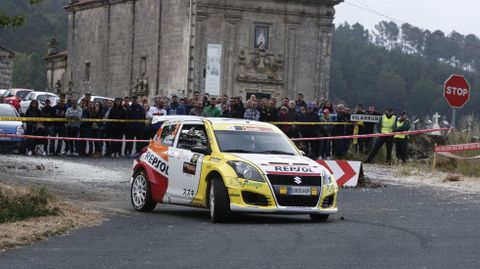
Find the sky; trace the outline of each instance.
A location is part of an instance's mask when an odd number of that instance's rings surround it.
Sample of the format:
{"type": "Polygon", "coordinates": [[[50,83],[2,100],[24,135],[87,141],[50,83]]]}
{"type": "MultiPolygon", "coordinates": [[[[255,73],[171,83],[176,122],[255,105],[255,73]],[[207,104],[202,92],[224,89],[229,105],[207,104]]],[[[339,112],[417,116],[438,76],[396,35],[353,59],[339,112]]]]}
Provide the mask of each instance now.
{"type": "Polygon", "coordinates": [[[433,31],[439,29],[449,34],[453,29],[465,35],[473,33],[480,37],[480,0],[381,0],[344,0],[344,2],[336,6],[335,24],[339,24],[346,21],[351,24],[358,22],[363,25],[368,29],[373,29],[374,25],[383,20],[394,21],[398,24],[402,24],[406,22],[424,29],[433,31]],[[387,18],[376,13],[379,13],[392,18],[387,18]],[[363,10],[366,9],[371,11],[363,10]]]}

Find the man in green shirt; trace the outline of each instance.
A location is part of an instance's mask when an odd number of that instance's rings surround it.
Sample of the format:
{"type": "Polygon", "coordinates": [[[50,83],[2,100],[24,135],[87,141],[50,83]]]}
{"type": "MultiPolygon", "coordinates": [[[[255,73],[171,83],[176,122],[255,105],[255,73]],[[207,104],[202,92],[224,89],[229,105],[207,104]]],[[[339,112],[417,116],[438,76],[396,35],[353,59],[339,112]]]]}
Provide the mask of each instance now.
{"type": "Polygon", "coordinates": [[[214,97],[212,97],[210,101],[209,105],[204,108],[204,111],[207,115],[207,117],[221,117],[221,112],[216,106],[216,98],[214,97]]]}

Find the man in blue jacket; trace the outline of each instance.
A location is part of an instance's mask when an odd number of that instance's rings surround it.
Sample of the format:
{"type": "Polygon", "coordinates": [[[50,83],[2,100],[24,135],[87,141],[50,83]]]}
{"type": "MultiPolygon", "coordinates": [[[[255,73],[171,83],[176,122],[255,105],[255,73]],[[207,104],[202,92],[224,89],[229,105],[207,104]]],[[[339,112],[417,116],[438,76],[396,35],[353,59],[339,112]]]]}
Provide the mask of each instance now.
{"type": "MultiPolygon", "coordinates": [[[[138,97],[133,95],[131,105],[127,107],[126,114],[126,120],[141,120],[146,121],[146,115],[143,106],[138,103],[138,97]]],[[[145,122],[139,122],[129,123],[127,123],[126,138],[130,140],[131,139],[135,139],[140,140],[145,139],[143,134],[144,132],[145,122]]],[[[127,142],[125,152],[126,155],[132,155],[133,142],[127,142]]],[[[142,143],[136,143],[136,152],[138,152],[142,149],[143,145],[142,143]]]]}

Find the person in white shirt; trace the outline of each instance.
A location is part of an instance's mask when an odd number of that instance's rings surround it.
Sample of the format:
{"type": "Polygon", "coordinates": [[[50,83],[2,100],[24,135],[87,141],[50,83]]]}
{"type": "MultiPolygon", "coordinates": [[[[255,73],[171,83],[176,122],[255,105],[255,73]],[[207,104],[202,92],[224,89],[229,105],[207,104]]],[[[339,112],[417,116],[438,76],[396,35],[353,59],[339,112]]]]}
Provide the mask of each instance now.
{"type": "Polygon", "coordinates": [[[152,119],[155,116],[160,116],[167,115],[167,112],[165,108],[164,107],[164,103],[161,97],[157,97],[155,106],[150,107],[150,108],[147,113],[147,117],[148,119],[152,119]]]}

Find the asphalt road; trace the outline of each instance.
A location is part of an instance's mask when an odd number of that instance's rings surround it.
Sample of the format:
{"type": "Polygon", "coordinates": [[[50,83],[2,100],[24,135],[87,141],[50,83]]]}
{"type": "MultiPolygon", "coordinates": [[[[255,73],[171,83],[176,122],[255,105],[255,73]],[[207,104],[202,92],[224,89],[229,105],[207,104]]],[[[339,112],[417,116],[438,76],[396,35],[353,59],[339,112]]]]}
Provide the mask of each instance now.
{"type": "MultiPolygon", "coordinates": [[[[82,229],[19,249],[10,250],[0,254],[0,268],[185,268],[480,268],[480,195],[465,195],[421,187],[409,187],[387,184],[386,188],[368,189],[342,189],[339,198],[340,212],[325,223],[311,223],[306,216],[238,215],[229,224],[213,224],[209,222],[208,211],[183,207],[159,205],[153,213],[136,213],[130,207],[127,197],[115,204],[124,211],[113,213],[111,219],[99,226],[82,229]]],[[[128,188],[116,187],[123,192],[128,188]]]]}

